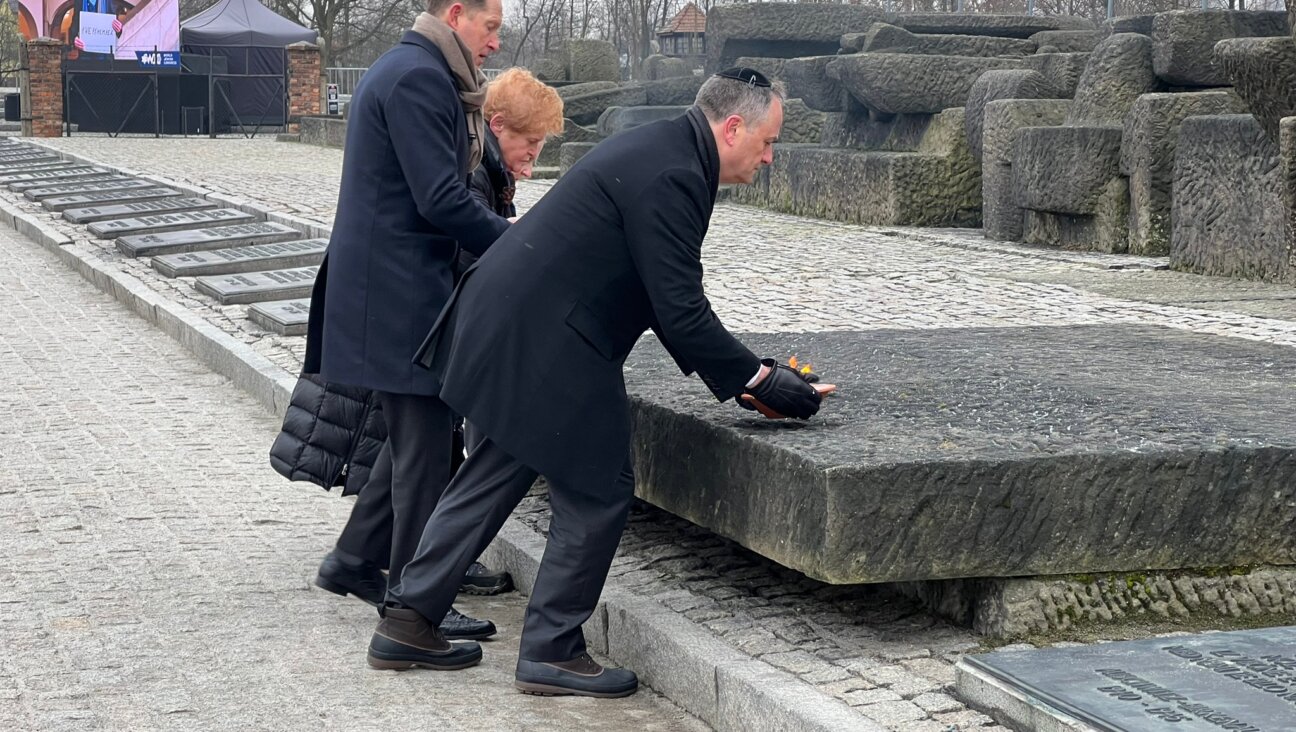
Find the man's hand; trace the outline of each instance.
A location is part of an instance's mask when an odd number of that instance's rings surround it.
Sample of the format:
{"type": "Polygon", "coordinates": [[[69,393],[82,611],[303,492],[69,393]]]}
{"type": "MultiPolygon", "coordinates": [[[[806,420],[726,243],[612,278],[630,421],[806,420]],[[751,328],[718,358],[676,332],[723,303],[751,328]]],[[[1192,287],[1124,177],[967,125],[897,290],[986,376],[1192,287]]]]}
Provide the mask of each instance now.
{"type": "Polygon", "coordinates": [[[118,18],[114,18],[112,23],[112,27],[115,33],[120,36],[123,31],[123,26],[121,22],[118,18]]]}
{"type": "Polygon", "coordinates": [[[759,405],[751,403],[741,395],[737,400],[740,406],[750,409],[757,409],[767,416],[772,416],[766,411],[758,407],[763,406],[780,416],[790,418],[807,419],[814,415],[819,409],[822,397],[819,392],[797,371],[772,359],[762,359],[763,371],[768,370],[763,378],[744,392],[758,401],[759,405]]]}

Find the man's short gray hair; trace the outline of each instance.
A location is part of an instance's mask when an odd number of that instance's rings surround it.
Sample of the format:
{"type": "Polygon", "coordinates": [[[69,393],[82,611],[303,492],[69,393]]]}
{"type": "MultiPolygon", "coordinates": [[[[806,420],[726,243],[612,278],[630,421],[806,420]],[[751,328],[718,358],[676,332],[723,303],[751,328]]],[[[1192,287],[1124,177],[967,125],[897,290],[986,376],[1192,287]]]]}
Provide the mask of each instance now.
{"type": "Polygon", "coordinates": [[[717,123],[733,115],[741,116],[745,122],[752,125],[758,124],[763,121],[774,99],[785,100],[786,92],[782,82],[775,81],[768,87],[749,84],[733,79],[713,75],[704,82],[697,95],[695,103],[703,112],[710,122],[717,123]]]}

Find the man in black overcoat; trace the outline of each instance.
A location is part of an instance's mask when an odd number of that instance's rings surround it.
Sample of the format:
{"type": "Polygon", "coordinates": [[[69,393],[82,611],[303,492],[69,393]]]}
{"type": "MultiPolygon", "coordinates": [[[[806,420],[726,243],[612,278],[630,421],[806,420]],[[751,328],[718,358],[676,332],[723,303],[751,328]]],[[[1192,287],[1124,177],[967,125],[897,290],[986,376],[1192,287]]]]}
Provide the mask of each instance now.
{"type": "MultiPolygon", "coordinates": [[[[339,200],[329,246],[312,295],[305,373],[318,373],[325,381],[377,391],[389,436],[335,551],[322,563],[317,583],[329,590],[382,600],[386,583],[377,568],[385,564],[396,577],[414,552],[428,519],[450,477],[452,412],[438,397],[439,381],[411,360],[453,289],[457,247],[482,255],[510,223],[478,203],[467,188],[468,175],[481,159],[484,124],[481,111],[486,89],[479,65],[499,47],[502,0],[428,0],[427,9],[394,47],[368,68],[351,102],[339,200]],[[371,547],[385,547],[385,523],[390,520],[390,557],[364,556],[371,547]]],[[[493,624],[456,615],[447,621],[447,631],[454,637],[484,637],[496,632],[493,624]]]]}
{"type": "Polygon", "coordinates": [[[393,586],[369,651],[368,662],[378,668],[459,668],[476,662],[482,652],[477,644],[449,644],[439,637],[436,626],[450,605],[464,569],[490,541],[539,473],[548,480],[552,513],[548,542],[524,622],[516,680],[517,688],[531,693],[624,696],[638,688],[633,671],[603,668],[588,656],[581,627],[596,605],[622,531],[633,492],[629,403],[621,367],[638,338],[651,327],[686,375],[696,371],[721,401],[750,394],[782,415],[807,419],[818,410],[820,397],[795,371],[756,357],[724,328],[704,295],[701,250],[719,183],[751,183],[761,166],[770,164],[782,121],[782,91],[754,70],[732,69],[706,80],[687,115],[636,128],[604,141],[577,164],[468,271],[418,355],[444,400],[485,435],[446,491],[423,536],[416,555],[393,586]]]}

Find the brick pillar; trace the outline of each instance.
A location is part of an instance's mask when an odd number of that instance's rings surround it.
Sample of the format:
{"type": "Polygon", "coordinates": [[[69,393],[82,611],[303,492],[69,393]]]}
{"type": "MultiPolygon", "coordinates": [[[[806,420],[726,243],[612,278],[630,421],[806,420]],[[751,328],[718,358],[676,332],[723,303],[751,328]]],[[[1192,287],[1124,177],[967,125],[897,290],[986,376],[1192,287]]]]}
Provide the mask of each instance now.
{"type": "Polygon", "coordinates": [[[303,115],[321,115],[321,104],[323,85],[320,50],[318,45],[302,41],[287,46],[289,86],[289,132],[296,132],[299,128],[297,121],[303,115]]]}
{"type": "Polygon", "coordinates": [[[62,42],[51,38],[37,38],[23,43],[21,49],[20,78],[22,135],[32,137],[58,137],[63,135],[63,111],[62,42]]]}

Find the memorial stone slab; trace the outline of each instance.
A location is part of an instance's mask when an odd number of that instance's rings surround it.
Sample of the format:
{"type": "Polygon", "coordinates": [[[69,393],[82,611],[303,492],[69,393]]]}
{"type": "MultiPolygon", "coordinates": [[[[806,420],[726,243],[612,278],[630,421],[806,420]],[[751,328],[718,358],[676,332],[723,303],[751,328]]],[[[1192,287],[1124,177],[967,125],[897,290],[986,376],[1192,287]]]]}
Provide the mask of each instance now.
{"type": "Polygon", "coordinates": [[[104,206],[125,203],[158,200],[182,196],[181,191],[163,187],[149,187],[131,190],[117,191],[97,191],[47,197],[42,200],[43,207],[50,211],[59,212],[76,208],[83,208],[97,205],[104,206]]]}
{"type": "Polygon", "coordinates": [[[305,335],[307,331],[310,302],[308,298],[258,303],[248,307],[247,318],[264,329],[277,334],[290,336],[305,335]]]}
{"type": "Polygon", "coordinates": [[[222,208],[213,210],[167,213],[112,220],[97,221],[88,225],[88,231],[97,238],[112,239],[123,235],[168,232],[227,224],[248,223],[256,220],[256,216],[236,209],[222,208]]]}
{"type": "Polygon", "coordinates": [[[25,161],[9,165],[0,164],[0,175],[6,175],[35,172],[59,170],[64,170],[76,166],[65,161],[53,160],[39,160],[34,162],[25,161]]]}
{"type": "Polygon", "coordinates": [[[320,264],[328,243],[328,239],[309,239],[304,240],[231,248],[202,252],[192,252],[154,257],[151,261],[152,267],[166,277],[222,275],[310,266],[320,264]]]}
{"type": "Polygon", "coordinates": [[[111,169],[92,166],[74,166],[55,170],[13,174],[9,175],[0,174],[0,185],[12,186],[14,184],[33,181],[52,181],[71,180],[113,174],[111,169]]]}
{"type": "Polygon", "coordinates": [[[8,170],[14,167],[18,167],[36,164],[41,164],[54,162],[74,165],[76,164],[64,160],[57,155],[46,153],[23,153],[12,155],[0,155],[0,169],[8,170]]]}
{"type": "Polygon", "coordinates": [[[0,158],[14,157],[28,155],[43,155],[58,156],[58,153],[45,149],[29,147],[11,147],[0,147],[0,158]]]}
{"type": "Polygon", "coordinates": [[[262,222],[252,222],[238,225],[179,231],[121,236],[117,240],[117,247],[120,252],[129,257],[149,256],[219,249],[236,246],[272,243],[299,239],[303,235],[295,229],[278,223],[262,222]]]}
{"type": "Polygon", "coordinates": [[[314,266],[299,268],[219,276],[199,277],[194,284],[198,291],[214,298],[222,305],[244,304],[258,302],[302,298],[310,295],[318,270],[314,266]]]}
{"type": "Polygon", "coordinates": [[[632,404],[637,493],[641,498],[813,578],[838,584],[1296,564],[1296,483],[1296,352],[1287,347],[1159,327],[1103,323],[1067,326],[761,334],[741,333],[741,340],[756,353],[811,362],[824,381],[839,386],[818,415],[806,422],[774,422],[714,399],[702,385],[674,387],[679,368],[652,339],[644,339],[626,361],[625,380],[632,404]]]}
{"type": "Polygon", "coordinates": [[[150,201],[133,201],[119,204],[73,208],[63,211],[63,218],[71,223],[84,224],[105,221],[125,219],[134,216],[207,210],[218,206],[215,202],[195,197],[173,197],[150,201]]]}
{"type": "Polygon", "coordinates": [[[61,184],[51,181],[32,181],[11,186],[11,189],[21,193],[30,200],[41,201],[46,198],[95,192],[118,192],[132,190],[140,190],[158,187],[158,183],[119,175],[107,175],[73,182],[61,184]]]}
{"type": "Polygon", "coordinates": [[[956,683],[961,696],[982,708],[990,708],[1021,729],[1095,729],[1104,732],[1223,732],[1284,732],[1296,729],[1296,626],[1106,643],[1092,646],[1004,652],[965,657],[958,666],[956,683]]]}

